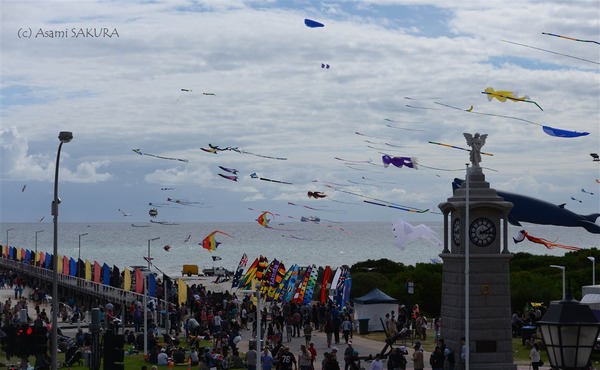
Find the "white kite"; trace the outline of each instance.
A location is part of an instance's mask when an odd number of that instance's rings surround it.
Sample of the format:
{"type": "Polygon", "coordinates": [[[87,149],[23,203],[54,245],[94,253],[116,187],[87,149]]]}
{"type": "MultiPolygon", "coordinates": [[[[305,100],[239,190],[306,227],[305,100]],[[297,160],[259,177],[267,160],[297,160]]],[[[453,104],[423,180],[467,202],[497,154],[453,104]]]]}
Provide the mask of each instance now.
{"type": "Polygon", "coordinates": [[[429,227],[423,224],[416,226],[414,226],[407,222],[399,218],[393,225],[394,241],[395,246],[401,250],[405,250],[405,245],[418,239],[422,239],[439,246],[443,244],[436,233],[429,227]]]}

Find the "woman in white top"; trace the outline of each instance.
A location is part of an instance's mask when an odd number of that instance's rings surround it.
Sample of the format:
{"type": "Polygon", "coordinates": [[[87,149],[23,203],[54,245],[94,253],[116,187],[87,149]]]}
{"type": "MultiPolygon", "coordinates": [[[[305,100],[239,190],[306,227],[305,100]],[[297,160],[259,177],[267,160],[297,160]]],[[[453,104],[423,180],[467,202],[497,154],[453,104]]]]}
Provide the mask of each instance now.
{"type": "Polygon", "coordinates": [[[541,360],[538,343],[534,343],[530,352],[531,365],[533,370],[539,370],[539,366],[541,365],[541,360]]]}

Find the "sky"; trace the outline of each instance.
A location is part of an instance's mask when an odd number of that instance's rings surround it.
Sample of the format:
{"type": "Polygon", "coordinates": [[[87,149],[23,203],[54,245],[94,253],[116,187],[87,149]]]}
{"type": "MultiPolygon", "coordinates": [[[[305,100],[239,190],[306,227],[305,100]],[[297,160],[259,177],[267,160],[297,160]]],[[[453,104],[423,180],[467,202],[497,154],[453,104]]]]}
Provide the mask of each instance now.
{"type": "Polygon", "coordinates": [[[435,142],[468,149],[463,133],[488,134],[481,165],[491,188],[533,196],[583,214],[600,212],[600,166],[589,154],[600,152],[600,44],[549,36],[543,32],[600,42],[600,5],[596,0],[564,1],[377,0],[315,1],[176,0],[172,1],[1,1],[0,106],[0,222],[50,221],[59,131],[72,131],[74,139],[62,146],[59,171],[60,222],[149,222],[149,210],[157,209],[156,222],[251,222],[264,210],[285,217],[317,216],[329,221],[442,221],[437,205],[452,195],[451,180],[464,175],[469,152],[430,143],[435,142]],[[537,103],[488,101],[484,89],[508,90],[537,103]],[[382,166],[382,154],[412,158],[419,168],[382,166]],[[575,138],[559,138],[543,133],[542,125],[590,134],[575,138]],[[242,151],[204,152],[209,143],[242,151]],[[218,167],[237,169],[237,183],[219,176],[231,174],[218,167]],[[306,18],[323,23],[324,27],[311,29],[303,24],[306,18]],[[308,198],[307,191],[321,191],[328,196],[321,199],[308,198]],[[391,202],[400,207],[430,211],[418,214],[390,207],[391,202]],[[161,157],[183,159],[187,162],[136,154],[132,149],[161,157]]]}

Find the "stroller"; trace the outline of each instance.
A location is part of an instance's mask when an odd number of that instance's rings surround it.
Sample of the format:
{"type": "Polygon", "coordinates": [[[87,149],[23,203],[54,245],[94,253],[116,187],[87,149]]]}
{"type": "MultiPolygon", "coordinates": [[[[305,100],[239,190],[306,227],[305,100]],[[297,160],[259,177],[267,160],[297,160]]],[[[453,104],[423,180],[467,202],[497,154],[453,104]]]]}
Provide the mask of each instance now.
{"type": "Polygon", "coordinates": [[[79,347],[75,346],[72,346],[67,349],[65,356],[64,366],[73,366],[76,364],[80,366],[84,365],[83,364],[83,355],[82,351],[79,347]]]}

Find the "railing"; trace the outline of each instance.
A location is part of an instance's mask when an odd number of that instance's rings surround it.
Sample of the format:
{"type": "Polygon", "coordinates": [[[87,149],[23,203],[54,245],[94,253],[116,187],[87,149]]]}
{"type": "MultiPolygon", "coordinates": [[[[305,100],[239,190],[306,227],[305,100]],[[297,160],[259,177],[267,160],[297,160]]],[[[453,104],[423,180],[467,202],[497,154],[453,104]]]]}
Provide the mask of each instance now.
{"type": "MultiPolygon", "coordinates": [[[[145,295],[133,292],[76,277],[59,273],[57,281],[60,287],[101,298],[114,303],[121,303],[126,305],[134,301],[142,301],[145,295]]],[[[14,270],[27,275],[33,277],[52,283],[53,281],[53,271],[21,262],[4,258],[0,258],[0,266],[14,270]]]]}

